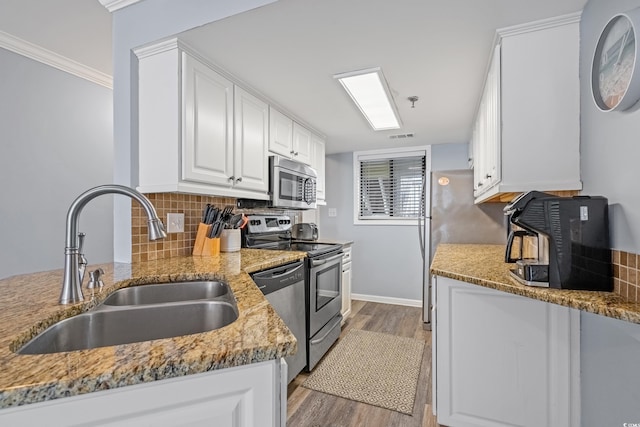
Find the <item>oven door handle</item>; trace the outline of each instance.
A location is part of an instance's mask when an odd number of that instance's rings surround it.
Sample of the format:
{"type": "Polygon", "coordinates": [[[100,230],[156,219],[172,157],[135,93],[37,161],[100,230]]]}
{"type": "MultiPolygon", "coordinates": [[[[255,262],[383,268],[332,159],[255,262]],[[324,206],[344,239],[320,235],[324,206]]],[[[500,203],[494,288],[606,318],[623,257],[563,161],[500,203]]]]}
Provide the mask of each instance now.
{"type": "Polygon", "coordinates": [[[311,259],[311,267],[322,265],[326,263],[337,259],[341,259],[343,257],[342,253],[341,253],[337,255],[329,258],[317,260],[311,259]]]}

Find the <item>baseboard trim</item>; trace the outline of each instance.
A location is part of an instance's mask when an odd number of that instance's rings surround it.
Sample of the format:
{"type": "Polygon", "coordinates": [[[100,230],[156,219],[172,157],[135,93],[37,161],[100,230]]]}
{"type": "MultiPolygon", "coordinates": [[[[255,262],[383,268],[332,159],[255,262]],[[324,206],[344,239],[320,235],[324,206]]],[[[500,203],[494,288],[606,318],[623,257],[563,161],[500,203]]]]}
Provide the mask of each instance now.
{"type": "Polygon", "coordinates": [[[389,304],[416,307],[422,307],[422,300],[405,299],[401,298],[378,296],[374,295],[358,294],[351,293],[351,299],[354,300],[389,304]]]}
{"type": "Polygon", "coordinates": [[[73,60],[5,32],[0,31],[0,47],[57,69],[71,74],[110,89],[113,89],[113,80],[111,76],[73,60]]]}

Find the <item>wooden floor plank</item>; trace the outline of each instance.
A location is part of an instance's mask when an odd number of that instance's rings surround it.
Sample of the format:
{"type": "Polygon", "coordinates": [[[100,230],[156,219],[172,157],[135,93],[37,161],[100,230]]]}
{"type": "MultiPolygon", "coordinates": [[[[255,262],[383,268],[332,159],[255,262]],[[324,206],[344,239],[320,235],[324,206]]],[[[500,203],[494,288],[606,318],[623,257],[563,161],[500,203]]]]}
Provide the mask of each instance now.
{"type": "Polygon", "coordinates": [[[303,372],[293,380],[288,389],[287,427],[358,427],[362,426],[373,427],[439,427],[432,413],[431,404],[431,332],[424,329],[422,319],[422,310],[419,308],[359,301],[352,301],[352,314],[346,321],[341,333],[342,338],[350,329],[359,329],[421,339],[426,341],[416,395],[414,410],[412,416],[307,389],[302,386],[309,374],[303,372]]]}

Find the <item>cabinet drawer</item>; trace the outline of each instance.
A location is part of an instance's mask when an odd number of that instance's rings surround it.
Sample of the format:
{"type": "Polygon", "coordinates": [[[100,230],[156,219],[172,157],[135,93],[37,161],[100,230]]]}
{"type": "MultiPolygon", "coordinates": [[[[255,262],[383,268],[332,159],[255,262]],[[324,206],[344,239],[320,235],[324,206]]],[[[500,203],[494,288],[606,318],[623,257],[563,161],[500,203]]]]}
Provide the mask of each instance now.
{"type": "Polygon", "coordinates": [[[343,250],[343,261],[342,259],[343,264],[347,263],[351,261],[351,248],[349,247],[344,247],[343,250]]]}

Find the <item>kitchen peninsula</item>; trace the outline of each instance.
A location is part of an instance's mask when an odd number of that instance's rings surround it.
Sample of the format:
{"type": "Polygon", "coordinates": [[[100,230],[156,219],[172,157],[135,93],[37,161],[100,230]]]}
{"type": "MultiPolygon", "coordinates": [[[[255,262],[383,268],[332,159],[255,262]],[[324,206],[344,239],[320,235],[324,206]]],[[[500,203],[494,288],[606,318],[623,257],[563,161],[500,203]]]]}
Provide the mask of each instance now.
{"type": "MultiPolygon", "coordinates": [[[[227,372],[242,374],[242,369],[268,365],[269,369],[248,374],[254,377],[261,375],[269,381],[270,386],[278,383],[279,359],[296,351],[296,340],[253,282],[249,273],[305,258],[304,252],[243,249],[234,253],[223,253],[215,257],[180,257],[129,264],[114,263],[91,267],[105,270],[103,291],[95,296],[85,295],[85,302],[66,306],[58,305],[63,270],[16,276],[0,280],[0,291],[3,297],[0,303],[0,358],[3,368],[0,372],[0,408],[0,419],[17,411],[28,410],[39,405],[26,405],[41,402],[50,406],[73,399],[58,399],[73,396],[92,396],[91,392],[111,390],[100,394],[108,394],[118,390],[127,391],[147,385],[149,394],[157,380],[171,379],[159,383],[179,384],[180,379],[227,372]],[[91,309],[117,288],[154,283],[220,279],[228,283],[236,298],[239,315],[237,320],[225,327],[209,332],[165,339],[62,353],[35,355],[19,355],[14,352],[34,336],[58,321],[91,309]]],[[[246,425],[253,425],[248,417],[252,417],[253,405],[271,406],[275,425],[279,425],[277,410],[281,397],[271,388],[269,402],[239,402],[234,410],[232,398],[225,401],[226,411],[235,411],[235,416],[242,416],[246,425]]],[[[227,377],[207,389],[213,389],[234,383],[234,377],[227,377]]],[[[179,399],[174,389],[171,399],[174,406],[179,399]]],[[[102,417],[114,416],[114,409],[110,408],[102,417]]],[[[200,411],[206,411],[204,405],[200,402],[200,411]]],[[[283,396],[286,401],[286,383],[283,396]]],[[[206,396],[197,396],[203,401],[206,396]]],[[[86,401],[79,403],[86,407],[86,401]]],[[[94,418],[82,419],[87,422],[94,418]]]]}
{"type": "MultiPolygon", "coordinates": [[[[504,263],[504,245],[481,245],[443,244],[438,246],[430,271],[436,277],[434,281],[432,359],[434,376],[433,385],[433,404],[439,423],[452,426],[513,425],[580,426],[591,404],[588,385],[594,381],[594,374],[607,371],[608,360],[595,355],[593,324],[599,318],[603,324],[614,319],[619,323],[615,336],[621,336],[622,349],[633,342],[640,328],[640,304],[626,300],[614,292],[604,292],[554,289],[525,286],[510,278],[508,272],[514,265],[504,263]]],[[[623,384],[624,378],[612,377],[606,381],[623,384]]],[[[606,338],[599,334],[595,340],[606,347],[606,338]]],[[[621,351],[619,347],[612,347],[610,351],[621,351]]]]}
{"type": "Polygon", "coordinates": [[[564,290],[527,286],[517,283],[509,277],[509,269],[514,268],[514,264],[504,263],[504,245],[443,244],[438,246],[431,268],[431,273],[438,276],[445,277],[505,292],[584,311],[629,322],[640,324],[640,304],[629,301],[612,292],[604,292],[573,290],[564,290]]]}

